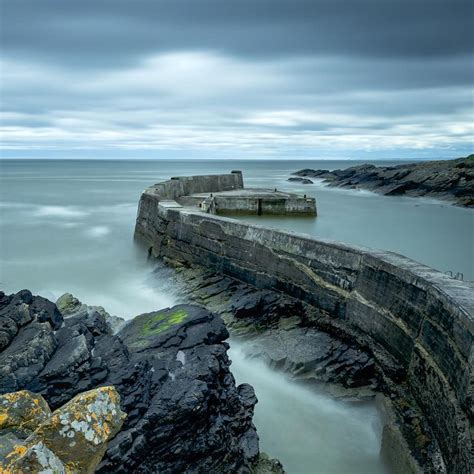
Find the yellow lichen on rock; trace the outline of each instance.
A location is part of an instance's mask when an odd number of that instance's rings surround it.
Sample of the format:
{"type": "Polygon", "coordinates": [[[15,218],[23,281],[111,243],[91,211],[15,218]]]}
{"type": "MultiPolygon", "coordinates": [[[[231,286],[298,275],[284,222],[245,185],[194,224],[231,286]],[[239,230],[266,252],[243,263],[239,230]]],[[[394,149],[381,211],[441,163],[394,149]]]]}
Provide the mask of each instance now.
{"type": "Polygon", "coordinates": [[[40,441],[34,439],[27,440],[21,450],[17,450],[11,453],[2,461],[0,461],[0,473],[22,474],[27,472],[32,474],[41,473],[67,474],[69,472],[60,459],[40,441]]]}
{"type": "Polygon", "coordinates": [[[21,431],[26,434],[30,431],[34,431],[39,424],[48,419],[51,415],[51,411],[43,397],[26,390],[0,395],[0,431],[9,428],[13,428],[17,431],[21,431]]]}
{"type": "MultiPolygon", "coordinates": [[[[6,473],[35,472],[74,473],[92,473],[104,454],[107,447],[107,442],[120,430],[126,415],[120,409],[120,398],[114,387],[101,387],[78,395],[41,422],[30,436],[24,440],[18,439],[18,443],[12,442],[10,429],[12,425],[10,421],[4,423],[3,433],[7,432],[10,438],[4,437],[10,443],[9,450],[0,461],[0,474],[6,473]]],[[[34,400],[29,406],[33,405],[38,409],[43,407],[41,400],[45,403],[42,398],[28,392],[29,401],[34,400]]],[[[10,404],[14,404],[25,395],[8,394],[3,397],[10,404]]],[[[18,422],[25,423],[17,415],[18,422]]],[[[0,430],[0,442],[2,438],[2,430],[0,430]]]]}

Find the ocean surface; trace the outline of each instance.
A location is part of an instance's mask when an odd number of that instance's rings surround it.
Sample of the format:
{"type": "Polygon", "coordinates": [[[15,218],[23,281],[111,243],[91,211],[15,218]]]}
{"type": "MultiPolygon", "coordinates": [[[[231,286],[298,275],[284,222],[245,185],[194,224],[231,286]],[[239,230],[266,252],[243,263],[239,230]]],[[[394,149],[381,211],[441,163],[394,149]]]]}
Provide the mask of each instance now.
{"type": "MultiPolygon", "coordinates": [[[[54,300],[65,292],[70,292],[86,303],[104,306],[109,312],[125,318],[174,304],[180,296],[166,278],[153,271],[156,265],[147,261],[145,253],[132,239],[137,206],[141,192],[149,185],[173,176],[228,172],[234,169],[242,169],[246,185],[290,190],[317,197],[318,218],[245,218],[264,224],[363,246],[395,251],[442,271],[462,272],[464,279],[474,280],[473,255],[474,211],[433,200],[382,196],[368,192],[329,188],[319,183],[308,185],[287,182],[290,173],[303,168],[335,169],[362,163],[353,161],[280,161],[260,160],[224,161],[182,160],[178,161],[2,160],[0,167],[0,289],[9,293],[25,288],[54,300]]],[[[248,381],[254,385],[259,399],[256,415],[263,450],[283,461],[289,473],[369,473],[384,472],[378,457],[380,438],[380,423],[374,405],[349,406],[290,383],[282,376],[253,361],[246,360],[238,347],[233,347],[234,371],[239,382],[248,381]]],[[[384,161],[376,164],[402,163],[384,161]]]]}

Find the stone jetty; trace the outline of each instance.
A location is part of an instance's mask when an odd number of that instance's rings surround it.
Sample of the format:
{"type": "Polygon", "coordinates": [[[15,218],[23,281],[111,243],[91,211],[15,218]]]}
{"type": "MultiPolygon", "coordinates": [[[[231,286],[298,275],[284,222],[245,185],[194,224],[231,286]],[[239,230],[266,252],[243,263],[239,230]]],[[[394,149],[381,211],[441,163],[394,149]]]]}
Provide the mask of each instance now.
{"type": "Polygon", "coordinates": [[[243,177],[241,171],[233,171],[228,174],[192,176],[188,177],[174,177],[169,180],[153,185],[145,191],[160,200],[163,206],[182,207],[197,209],[210,214],[287,215],[301,215],[316,216],[316,203],[314,198],[281,191],[276,189],[248,188],[244,188],[243,177]]]}
{"type": "MultiPolygon", "coordinates": [[[[302,327],[321,330],[368,354],[354,359],[362,370],[364,361],[371,366],[366,375],[373,380],[374,372],[379,381],[371,383],[385,394],[392,410],[392,421],[384,431],[384,453],[401,467],[399,472],[420,472],[459,473],[472,472],[472,414],[474,307],[474,287],[472,283],[459,281],[397,254],[367,249],[289,232],[274,230],[183,206],[175,201],[174,187],[168,184],[171,194],[154,192],[154,187],[147,189],[141,196],[135,231],[135,237],[147,245],[149,254],[175,266],[213,272],[217,286],[223,276],[256,292],[267,292],[268,297],[250,299],[240,314],[240,320],[248,318],[248,327],[255,325],[257,329],[285,326],[285,318],[297,317],[295,325],[299,328],[297,342],[301,353],[306,340],[311,346],[318,337],[306,337],[302,327]],[[272,295],[297,304],[271,306],[272,295]]],[[[277,351],[292,351],[295,345],[286,341],[277,351]]],[[[360,374],[345,367],[347,374],[360,374]]]]}

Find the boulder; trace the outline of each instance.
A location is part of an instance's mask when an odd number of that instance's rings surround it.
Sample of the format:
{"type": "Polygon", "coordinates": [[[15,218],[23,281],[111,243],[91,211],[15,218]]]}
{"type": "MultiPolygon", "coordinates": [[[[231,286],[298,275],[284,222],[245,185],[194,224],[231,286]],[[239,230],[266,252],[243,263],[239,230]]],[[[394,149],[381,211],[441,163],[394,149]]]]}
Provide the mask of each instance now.
{"type": "Polygon", "coordinates": [[[51,415],[51,410],[42,396],[33,393],[27,390],[21,390],[21,391],[0,395],[0,431],[10,430],[19,436],[28,436],[35,430],[37,426],[47,420],[51,415]]]}
{"type": "Polygon", "coordinates": [[[64,317],[81,316],[88,319],[92,322],[92,325],[100,320],[104,320],[114,334],[119,331],[125,324],[125,320],[117,316],[111,315],[101,306],[93,306],[84,304],[71,293],[65,293],[58,298],[56,305],[58,309],[64,317]],[[100,316],[96,316],[97,313],[100,316]]]}
{"type": "Polygon", "coordinates": [[[53,413],[51,417],[41,424],[35,432],[34,441],[41,442],[58,456],[66,466],[81,472],[93,472],[106,450],[108,441],[115,436],[120,429],[126,416],[120,409],[120,397],[114,387],[104,386],[78,395],[53,413]]]}
{"type": "Polygon", "coordinates": [[[120,398],[114,387],[102,387],[78,395],[65,405],[52,413],[43,397],[24,390],[3,395],[0,399],[2,425],[0,425],[0,444],[3,448],[0,463],[1,472],[48,472],[63,473],[70,472],[93,473],[105,451],[109,440],[119,431],[126,416],[120,409],[120,398]],[[22,438],[29,431],[29,436],[22,438]]]}

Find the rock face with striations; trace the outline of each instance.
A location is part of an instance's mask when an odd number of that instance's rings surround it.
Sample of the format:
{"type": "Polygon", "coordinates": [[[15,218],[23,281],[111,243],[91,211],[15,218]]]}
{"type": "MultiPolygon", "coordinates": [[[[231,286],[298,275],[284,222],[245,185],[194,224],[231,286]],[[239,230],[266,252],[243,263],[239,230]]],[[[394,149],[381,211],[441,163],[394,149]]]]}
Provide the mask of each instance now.
{"type": "Polygon", "coordinates": [[[304,169],[293,173],[295,176],[322,179],[330,186],[350,188],[361,188],[387,195],[425,196],[452,201],[461,206],[474,207],[474,154],[467,157],[454,160],[434,161],[385,167],[380,167],[368,164],[331,171],[325,170],[304,169]]]}
{"type": "Polygon", "coordinates": [[[41,394],[54,410],[79,393],[102,385],[114,385],[121,398],[121,409],[128,415],[121,430],[109,443],[108,448],[98,468],[99,472],[247,472],[259,458],[258,438],[252,420],[256,397],[251,386],[244,384],[237,387],[229,368],[226,339],[229,334],[220,318],[197,306],[184,305],[139,316],[130,322],[115,336],[102,312],[85,311],[64,318],[54,304],[23,289],[15,295],[0,294],[0,394],[25,389],[41,394]]]}

